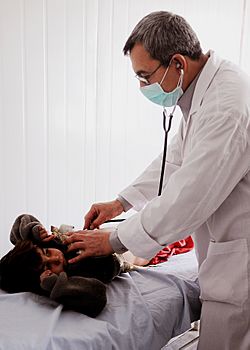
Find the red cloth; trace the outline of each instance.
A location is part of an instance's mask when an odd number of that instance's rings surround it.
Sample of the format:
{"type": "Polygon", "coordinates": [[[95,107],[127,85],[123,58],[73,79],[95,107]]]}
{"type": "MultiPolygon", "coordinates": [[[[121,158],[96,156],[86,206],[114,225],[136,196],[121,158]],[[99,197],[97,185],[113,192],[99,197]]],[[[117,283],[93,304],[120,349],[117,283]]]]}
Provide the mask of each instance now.
{"type": "Polygon", "coordinates": [[[156,254],[156,256],[150,260],[149,265],[153,265],[161,263],[167,261],[170,256],[174,255],[181,254],[189,251],[193,249],[194,245],[194,243],[191,236],[188,236],[187,238],[171,244],[167,246],[156,254]]]}

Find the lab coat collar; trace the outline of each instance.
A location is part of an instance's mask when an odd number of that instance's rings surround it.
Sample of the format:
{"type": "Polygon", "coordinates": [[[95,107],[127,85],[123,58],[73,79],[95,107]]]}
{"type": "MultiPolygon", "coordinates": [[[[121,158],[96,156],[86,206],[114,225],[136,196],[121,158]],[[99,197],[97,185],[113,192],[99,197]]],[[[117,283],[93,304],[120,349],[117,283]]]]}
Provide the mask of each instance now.
{"type": "Polygon", "coordinates": [[[181,110],[185,121],[187,121],[190,111],[194,93],[196,85],[197,82],[201,72],[199,72],[188,87],[184,93],[178,101],[178,103],[177,103],[181,110]]]}
{"type": "Polygon", "coordinates": [[[206,63],[201,72],[195,88],[190,111],[189,116],[197,112],[197,111],[200,107],[202,103],[203,98],[212,80],[220,66],[222,62],[222,59],[215,54],[213,50],[209,50],[208,55],[209,53],[209,57],[206,63]]]}

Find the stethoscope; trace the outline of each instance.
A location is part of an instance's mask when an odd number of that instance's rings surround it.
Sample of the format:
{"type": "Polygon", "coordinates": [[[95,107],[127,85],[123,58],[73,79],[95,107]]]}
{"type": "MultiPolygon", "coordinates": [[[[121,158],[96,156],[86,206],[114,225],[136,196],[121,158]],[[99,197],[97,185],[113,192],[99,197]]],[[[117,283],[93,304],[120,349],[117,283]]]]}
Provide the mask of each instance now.
{"type": "MultiPolygon", "coordinates": [[[[177,103],[173,109],[171,113],[167,116],[167,111],[165,107],[164,106],[163,113],[163,120],[164,138],[164,143],[162,159],[160,177],[158,191],[158,196],[161,196],[163,186],[165,170],[166,166],[166,160],[168,141],[168,137],[170,129],[171,129],[172,121],[176,107],[177,103]],[[168,118],[168,125],[166,128],[167,120],[168,118]]],[[[118,223],[123,221],[126,219],[113,219],[105,221],[105,223],[118,223]]]]}
{"type": "Polygon", "coordinates": [[[173,116],[176,106],[175,106],[172,112],[169,114],[168,119],[168,126],[166,129],[167,112],[165,107],[163,110],[163,127],[165,135],[164,140],[163,156],[162,157],[161,170],[159,183],[158,192],[158,196],[160,196],[162,192],[163,183],[166,165],[167,146],[168,144],[168,135],[171,128],[173,116]]]}
{"type": "MultiPolygon", "coordinates": [[[[158,196],[161,196],[162,192],[165,171],[166,165],[166,159],[168,142],[168,138],[169,132],[171,128],[173,116],[177,106],[178,99],[177,99],[170,114],[168,116],[166,107],[163,107],[163,121],[164,139],[164,143],[162,159],[160,177],[158,191],[158,196]],[[166,122],[168,118],[168,125],[166,128],[166,122]]],[[[104,223],[117,222],[121,222],[125,220],[126,219],[112,219],[107,221],[104,223]]],[[[180,84],[181,85],[183,80],[183,76],[184,74],[183,69],[181,69],[181,73],[178,85],[180,84]]]]}
{"type": "MultiPolygon", "coordinates": [[[[164,176],[166,165],[167,146],[168,144],[168,135],[171,128],[173,116],[177,106],[178,99],[176,99],[175,103],[171,112],[168,116],[166,107],[163,107],[163,127],[165,135],[164,142],[163,154],[162,159],[161,169],[159,185],[158,192],[158,196],[161,196],[163,184],[164,176]],[[168,117],[168,126],[166,129],[166,121],[168,117]]],[[[182,86],[183,79],[184,73],[183,69],[181,68],[180,72],[180,76],[177,87],[178,86],[182,86]]]]}

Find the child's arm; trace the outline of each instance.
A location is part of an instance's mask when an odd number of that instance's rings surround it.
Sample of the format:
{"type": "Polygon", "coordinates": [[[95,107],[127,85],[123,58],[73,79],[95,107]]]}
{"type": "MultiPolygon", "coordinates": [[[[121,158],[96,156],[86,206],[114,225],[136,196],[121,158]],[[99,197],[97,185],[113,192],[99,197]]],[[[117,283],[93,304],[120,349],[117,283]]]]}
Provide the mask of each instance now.
{"type": "Polygon", "coordinates": [[[66,273],[62,271],[59,275],[46,271],[40,276],[41,282],[41,286],[45,291],[49,292],[49,297],[54,300],[62,304],[67,308],[87,315],[91,317],[95,317],[102,311],[105,306],[107,301],[106,294],[106,286],[100,281],[93,278],[86,278],[78,276],[68,277],[66,273]]]}

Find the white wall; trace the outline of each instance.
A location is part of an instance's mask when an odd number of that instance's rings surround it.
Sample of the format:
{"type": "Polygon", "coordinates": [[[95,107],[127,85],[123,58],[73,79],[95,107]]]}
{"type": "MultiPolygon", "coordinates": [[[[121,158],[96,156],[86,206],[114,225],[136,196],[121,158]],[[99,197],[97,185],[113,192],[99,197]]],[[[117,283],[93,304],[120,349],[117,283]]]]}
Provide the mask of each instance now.
{"type": "Polygon", "coordinates": [[[20,213],[27,212],[37,216],[45,225],[67,223],[81,227],[84,214],[92,202],[113,199],[117,192],[127,184],[160,152],[163,140],[161,110],[158,106],[151,104],[141,96],[128,58],[123,56],[122,48],[130,32],[141,17],[154,10],[169,10],[184,16],[197,32],[204,49],[213,48],[223,56],[237,63],[250,73],[250,0],[211,1],[185,0],[52,0],[0,0],[0,194],[0,255],[10,248],[8,240],[9,230],[14,219],[20,213]]]}

